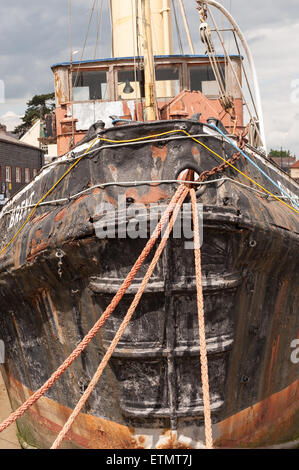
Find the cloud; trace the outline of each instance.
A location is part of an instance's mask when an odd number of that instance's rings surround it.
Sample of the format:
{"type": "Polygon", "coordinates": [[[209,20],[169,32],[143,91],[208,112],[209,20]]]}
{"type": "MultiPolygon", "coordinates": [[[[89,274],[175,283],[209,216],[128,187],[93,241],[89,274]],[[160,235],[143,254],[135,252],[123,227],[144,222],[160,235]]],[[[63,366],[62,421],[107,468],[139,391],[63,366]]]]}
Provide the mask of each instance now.
{"type": "Polygon", "coordinates": [[[1,124],[6,126],[8,131],[10,132],[14,130],[16,126],[17,126],[22,123],[20,116],[19,116],[13,112],[9,111],[1,116],[0,117],[0,122],[1,124]]]}

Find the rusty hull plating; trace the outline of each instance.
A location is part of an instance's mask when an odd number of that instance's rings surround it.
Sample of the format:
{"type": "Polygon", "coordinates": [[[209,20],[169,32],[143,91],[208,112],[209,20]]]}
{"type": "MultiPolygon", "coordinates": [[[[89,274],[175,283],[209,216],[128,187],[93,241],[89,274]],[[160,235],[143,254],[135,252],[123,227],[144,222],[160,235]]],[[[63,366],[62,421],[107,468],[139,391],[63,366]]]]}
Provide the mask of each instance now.
{"type": "MultiPolygon", "coordinates": [[[[158,180],[173,180],[185,168],[193,169],[199,174],[220,164],[216,157],[188,138],[140,145],[105,148],[85,157],[46,200],[67,198],[100,183],[115,181],[153,181],[152,185],[97,188],[66,202],[41,206],[16,240],[0,258],[0,326],[6,349],[7,360],[2,370],[13,408],[17,408],[32,391],[40,387],[72,351],[101,315],[147,241],[128,238],[100,239],[95,236],[94,221],[100,219],[99,207],[104,201],[116,206],[119,196],[129,203],[157,203],[165,207],[176,189],[176,184],[154,184],[158,180]],[[61,277],[58,272],[57,250],[62,250],[61,277]]],[[[298,252],[299,246],[299,216],[272,198],[266,198],[228,180],[207,184],[198,197],[203,204],[203,237],[202,256],[207,345],[213,426],[215,445],[221,447],[266,446],[297,440],[299,433],[298,364],[292,364],[290,344],[299,334],[298,252]]],[[[185,240],[171,238],[129,326],[121,340],[105,373],[63,445],[70,448],[201,448],[204,438],[194,263],[192,251],[184,248],[185,240]]],[[[20,435],[28,444],[41,448],[49,447],[86,387],[114,335],[151,260],[149,256],[133,284],[103,328],[89,346],[41,400],[18,421],[20,435]]],[[[193,135],[207,133],[200,140],[227,159],[233,157],[234,149],[208,133],[208,126],[191,119],[127,125],[101,131],[100,135],[113,140],[126,140],[181,128],[193,135]]],[[[26,200],[36,201],[61,177],[71,163],[58,162],[45,170],[20,195],[5,206],[0,220],[2,248],[14,234],[25,215],[26,200]]],[[[264,158],[254,154],[255,161],[289,193],[298,194],[298,184],[264,158]]],[[[234,165],[270,191],[277,193],[276,189],[242,157],[234,165]]],[[[244,184],[251,184],[229,167],[211,179],[232,178],[244,184]]],[[[119,218],[124,225],[130,221],[127,214],[119,218]]]]}

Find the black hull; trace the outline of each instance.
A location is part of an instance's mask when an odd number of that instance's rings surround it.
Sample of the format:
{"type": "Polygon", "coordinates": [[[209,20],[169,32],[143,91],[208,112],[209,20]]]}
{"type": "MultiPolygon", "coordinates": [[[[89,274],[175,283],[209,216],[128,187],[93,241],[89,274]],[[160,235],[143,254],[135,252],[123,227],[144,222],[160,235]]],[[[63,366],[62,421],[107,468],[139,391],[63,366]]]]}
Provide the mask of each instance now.
{"type": "MultiPolygon", "coordinates": [[[[27,393],[40,387],[69,354],[102,314],[146,243],[145,239],[99,239],[95,234],[95,222],[101,220],[100,208],[103,202],[116,203],[119,195],[128,202],[155,203],[165,206],[177,188],[176,183],[125,187],[114,186],[82,192],[101,183],[134,181],[173,180],[184,167],[195,169],[199,174],[220,164],[210,153],[188,139],[100,150],[82,160],[46,200],[60,200],[81,192],[77,199],[41,206],[17,239],[0,258],[0,323],[8,361],[3,369],[9,394],[14,408],[20,405],[27,393]],[[59,266],[59,249],[64,252],[59,266]]],[[[203,203],[203,231],[202,264],[211,401],[215,446],[262,446],[295,440],[298,436],[298,386],[299,365],[291,360],[291,344],[299,332],[297,274],[298,270],[299,220],[296,213],[273,198],[266,198],[229,180],[207,185],[199,200],[203,203]],[[257,409],[254,430],[247,424],[252,409],[257,409]],[[276,418],[277,410],[282,410],[280,417],[276,418]]],[[[68,447],[136,447],[201,447],[204,439],[195,278],[193,252],[185,249],[185,239],[171,238],[129,326],[118,346],[100,382],[89,400],[81,419],[81,428],[64,445],[68,447]],[[88,416],[101,420],[103,431],[92,437],[95,424],[90,424],[88,416]],[[167,438],[166,430],[177,431],[176,441],[167,438]],[[123,440],[115,438],[119,425],[124,433],[123,440]]],[[[47,393],[48,406],[52,408],[52,418],[45,418],[42,404],[19,420],[19,433],[37,447],[48,447],[87,385],[116,331],[151,260],[149,256],[136,279],[114,313],[93,341],[71,367],[47,393]],[[41,436],[40,427],[48,421],[41,436]]],[[[190,121],[179,121],[127,126],[105,131],[104,136],[116,140],[125,140],[167,131],[182,126],[191,134],[203,134],[203,125],[190,121]]],[[[4,214],[32,196],[34,203],[62,176],[71,163],[60,163],[38,178],[30,188],[4,208],[4,214]]],[[[0,218],[2,248],[14,234],[26,212],[19,211],[0,218]]],[[[261,157],[255,161],[290,193],[298,195],[298,185],[261,157]]],[[[274,194],[278,191],[243,158],[234,163],[238,168],[274,194]]],[[[232,157],[234,149],[209,135],[199,139],[227,159],[232,157]]],[[[231,178],[255,187],[229,167],[211,179],[231,178]]],[[[129,222],[130,215],[119,213],[117,230],[129,222]]],[[[191,217],[187,210],[184,214],[185,220],[191,217]]]]}

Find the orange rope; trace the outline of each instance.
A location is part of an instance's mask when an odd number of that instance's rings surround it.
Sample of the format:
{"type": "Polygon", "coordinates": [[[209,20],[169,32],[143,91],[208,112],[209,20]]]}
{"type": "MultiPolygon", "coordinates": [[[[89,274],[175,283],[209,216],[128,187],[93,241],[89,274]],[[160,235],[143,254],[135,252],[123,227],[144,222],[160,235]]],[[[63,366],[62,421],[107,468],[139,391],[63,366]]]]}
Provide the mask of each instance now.
{"type": "Polygon", "coordinates": [[[204,308],[202,283],[201,266],[201,253],[200,246],[199,225],[196,194],[194,189],[190,189],[192,207],[193,219],[194,241],[194,247],[195,265],[196,277],[197,297],[198,319],[199,329],[200,351],[201,370],[202,382],[202,389],[204,408],[205,434],[206,440],[206,448],[210,449],[213,448],[212,427],[211,417],[210,400],[209,383],[208,370],[207,353],[205,331],[204,308]]]}
{"type": "Polygon", "coordinates": [[[70,355],[43,385],[40,389],[39,389],[25,402],[5,420],[4,420],[0,426],[0,432],[4,431],[4,430],[16,421],[20,417],[42,396],[43,396],[56,381],[82,352],[92,340],[114,310],[133,281],[142,265],[155,243],[165,225],[168,223],[170,216],[174,210],[177,203],[185,193],[186,189],[181,185],[177,190],[156,227],[148,242],[118,291],[105,311],[89,332],[70,355]]]}
{"type": "Polygon", "coordinates": [[[160,243],[130,307],[90,383],[50,449],[57,449],[70,430],[71,426],[83,407],[99,380],[115,349],[121,337],[129,323],[143,294],[147,284],[154,270],[166,244],[186,195],[190,192],[192,206],[194,233],[194,248],[196,279],[200,350],[203,401],[206,443],[206,448],[213,448],[212,425],[211,414],[207,355],[202,281],[201,272],[201,256],[196,194],[194,189],[181,185],[178,189],[170,202],[156,228],[136,262],[120,288],[105,311],[89,332],[66,360],[52,375],[45,384],[3,422],[0,427],[0,433],[4,430],[21,416],[50,388],[87,346],[117,306],[124,294],[133,281],[136,275],[165,226],[166,230],[162,237],[160,243]],[[171,214],[171,220],[167,223],[171,214]]]}
{"type": "Polygon", "coordinates": [[[97,370],[85,391],[52,446],[51,449],[57,449],[70,430],[73,423],[83,407],[98,382],[114,351],[121,337],[128,325],[144,292],[147,284],[154,270],[171,233],[174,224],[176,220],[182,204],[189,191],[187,188],[185,188],[176,206],[170,221],[147,271],[143,279],[131,305],[126,314],[115,336],[101,362],[97,370]]]}

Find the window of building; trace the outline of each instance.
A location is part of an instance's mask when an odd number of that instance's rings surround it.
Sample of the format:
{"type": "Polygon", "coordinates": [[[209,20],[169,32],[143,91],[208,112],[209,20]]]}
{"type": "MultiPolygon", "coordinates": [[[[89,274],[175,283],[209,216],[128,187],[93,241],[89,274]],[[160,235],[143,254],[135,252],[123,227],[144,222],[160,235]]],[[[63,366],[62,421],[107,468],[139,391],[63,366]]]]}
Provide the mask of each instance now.
{"type": "Polygon", "coordinates": [[[33,177],[35,177],[37,175],[38,171],[37,169],[33,169],[33,177]]]}
{"type": "Polygon", "coordinates": [[[175,65],[173,66],[161,67],[156,67],[155,73],[156,83],[156,94],[157,98],[173,97],[180,93],[180,68],[175,65]]]}
{"type": "Polygon", "coordinates": [[[29,168],[25,168],[25,183],[29,183],[30,181],[30,170],[29,168]]]}
{"type": "Polygon", "coordinates": [[[11,182],[12,180],[12,170],[11,166],[6,166],[6,182],[11,182]]]}
{"type": "Polygon", "coordinates": [[[122,69],[117,71],[117,80],[118,84],[117,93],[118,99],[127,99],[125,100],[133,99],[137,99],[145,96],[144,91],[144,75],[143,71],[131,69],[122,69]]]}
{"type": "MultiPolygon", "coordinates": [[[[202,92],[206,96],[219,96],[219,90],[215,75],[211,66],[209,65],[202,65],[198,66],[189,66],[190,78],[190,87],[191,91],[198,91],[202,92]]],[[[220,74],[224,84],[225,82],[225,68],[224,64],[219,65],[220,74]]]]}
{"type": "Polygon", "coordinates": [[[107,79],[107,75],[106,71],[82,71],[78,73],[74,70],[72,79],[73,85],[73,100],[78,101],[101,100],[108,99],[107,79]]]}
{"type": "Polygon", "coordinates": [[[22,181],[21,169],[20,167],[16,167],[16,183],[21,183],[22,181]]]}

